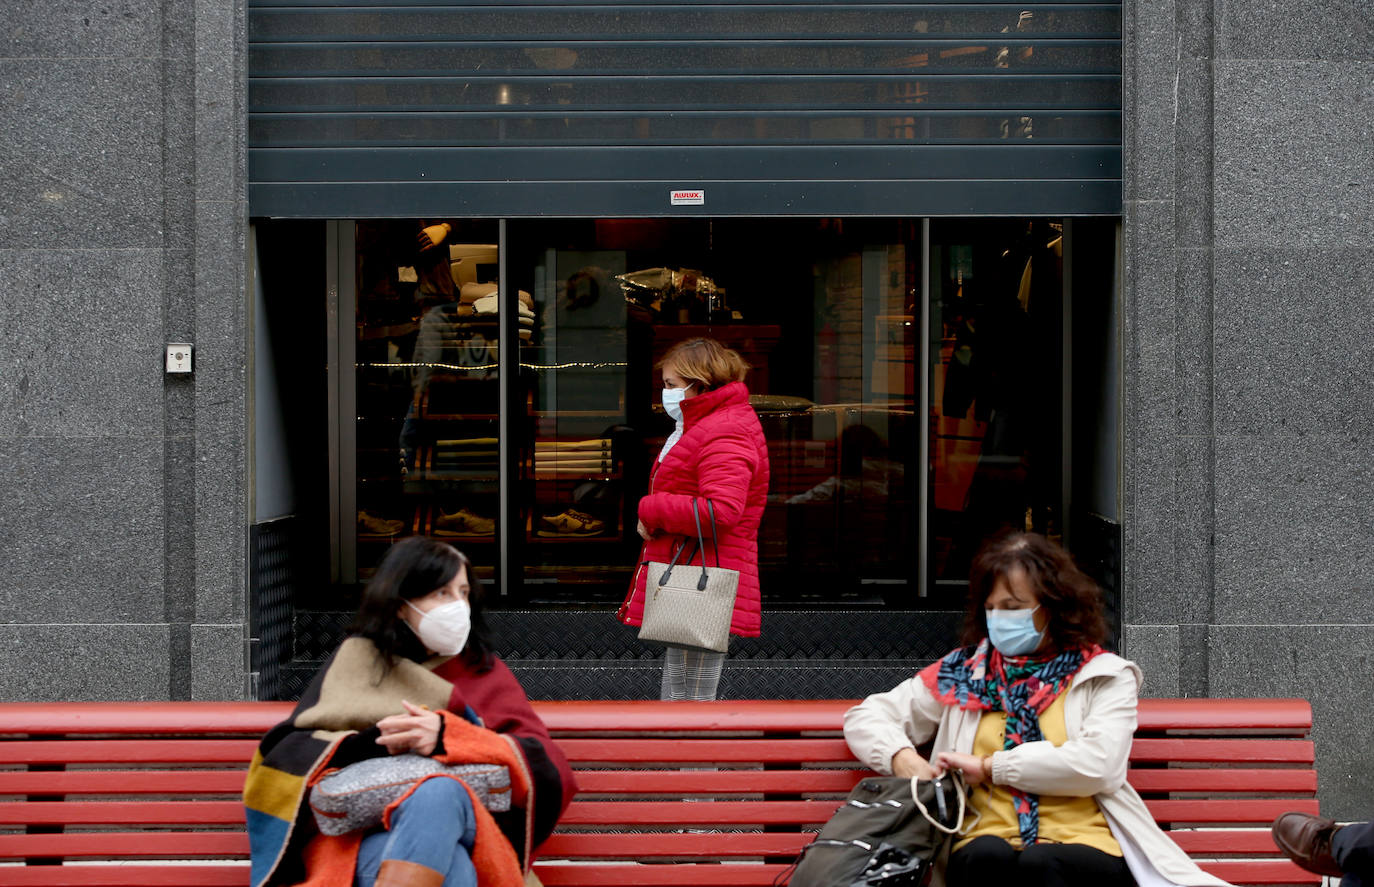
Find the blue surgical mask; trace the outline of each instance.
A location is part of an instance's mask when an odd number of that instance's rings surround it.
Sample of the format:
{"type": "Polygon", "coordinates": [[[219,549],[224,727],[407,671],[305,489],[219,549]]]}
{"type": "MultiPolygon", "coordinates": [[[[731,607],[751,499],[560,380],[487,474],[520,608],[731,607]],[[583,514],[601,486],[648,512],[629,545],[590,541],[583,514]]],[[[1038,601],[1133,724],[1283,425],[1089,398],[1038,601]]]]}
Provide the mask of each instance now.
{"type": "Polygon", "coordinates": [[[664,388],[661,393],[662,403],[667,414],[677,422],[683,421],[682,402],[686,395],[689,386],[682,388],[664,388]]]}
{"type": "Polygon", "coordinates": [[[1036,629],[1034,622],[1034,614],[1040,607],[1027,610],[985,610],[989,639],[993,646],[1005,656],[1021,656],[1031,653],[1039,647],[1044,635],[1044,631],[1036,629]]]}

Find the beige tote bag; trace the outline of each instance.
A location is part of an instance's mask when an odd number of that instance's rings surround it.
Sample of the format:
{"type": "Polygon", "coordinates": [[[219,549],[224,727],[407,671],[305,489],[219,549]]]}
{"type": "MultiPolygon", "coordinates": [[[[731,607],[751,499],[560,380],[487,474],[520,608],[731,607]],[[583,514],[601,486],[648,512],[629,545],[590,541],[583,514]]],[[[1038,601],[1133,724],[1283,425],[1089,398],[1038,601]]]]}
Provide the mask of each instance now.
{"type": "MultiPolygon", "coordinates": [[[[697,532],[698,551],[703,555],[700,571],[690,568],[691,555],[679,566],[678,561],[691,540],[685,538],[669,563],[649,562],[643,615],[639,639],[724,653],[728,650],[729,632],[739,580],[739,571],[720,568],[717,547],[715,567],[707,567],[697,500],[693,498],[693,509],[697,532]]],[[[718,546],[713,503],[707,499],[713,537],[713,548],[718,546]]]]}

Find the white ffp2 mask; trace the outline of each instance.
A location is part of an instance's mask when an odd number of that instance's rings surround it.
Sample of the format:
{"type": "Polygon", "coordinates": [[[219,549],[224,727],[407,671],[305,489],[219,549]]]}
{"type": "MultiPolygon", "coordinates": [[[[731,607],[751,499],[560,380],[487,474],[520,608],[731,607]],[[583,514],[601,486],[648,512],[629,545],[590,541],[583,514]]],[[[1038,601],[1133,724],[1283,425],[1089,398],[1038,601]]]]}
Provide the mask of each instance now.
{"type": "Polygon", "coordinates": [[[416,634],[428,650],[441,655],[455,655],[462,651],[468,639],[471,628],[471,611],[467,600],[457,600],[434,608],[425,612],[406,600],[406,604],[422,616],[416,634]]]}

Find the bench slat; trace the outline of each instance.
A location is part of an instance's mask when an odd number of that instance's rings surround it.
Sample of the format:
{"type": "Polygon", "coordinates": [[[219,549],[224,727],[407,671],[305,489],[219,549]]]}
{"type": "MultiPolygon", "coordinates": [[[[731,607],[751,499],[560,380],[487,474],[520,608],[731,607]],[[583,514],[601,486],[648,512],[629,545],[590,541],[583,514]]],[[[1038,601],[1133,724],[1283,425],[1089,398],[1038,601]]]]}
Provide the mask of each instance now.
{"type": "Polygon", "coordinates": [[[741,834],[672,834],[663,832],[639,834],[555,834],[541,846],[540,855],[545,858],[622,858],[629,859],[671,856],[742,856],[795,855],[815,837],[815,833],[797,831],[741,834]]]}
{"type": "Polygon", "coordinates": [[[249,851],[248,836],[244,831],[187,831],[183,832],[86,832],[59,834],[0,835],[0,858],[47,857],[83,858],[140,857],[154,857],[172,859],[211,856],[246,857],[249,851]]]}
{"type": "Polygon", "coordinates": [[[613,793],[617,795],[632,795],[683,792],[780,793],[830,792],[847,794],[869,771],[857,768],[845,770],[758,770],[732,769],[714,771],[648,770],[575,770],[580,794],[613,793]]]}
{"type": "Polygon", "coordinates": [[[1197,823],[1201,824],[1260,823],[1268,824],[1281,813],[1291,810],[1315,814],[1319,812],[1317,799],[1242,799],[1145,800],[1146,806],[1158,823],[1197,823]]]}
{"type": "Polygon", "coordinates": [[[89,735],[93,734],[174,736],[183,734],[192,735],[260,736],[291,713],[295,703],[233,702],[180,702],[91,702],[7,703],[0,707],[0,734],[89,735]]]}
{"type": "Polygon", "coordinates": [[[1240,764],[1253,763],[1285,763],[1312,764],[1315,760],[1313,743],[1307,740],[1239,739],[1210,739],[1190,738],[1175,738],[1135,739],[1130,756],[1133,762],[1191,762],[1240,764]]]}
{"type": "Polygon", "coordinates": [[[1260,829],[1204,829],[1192,831],[1172,831],[1168,833],[1170,838],[1188,853],[1203,856],[1225,854],[1255,856],[1277,856],[1281,853],[1274,844],[1268,828],[1260,829]]]}
{"type": "Polygon", "coordinates": [[[658,865],[621,864],[589,865],[578,864],[569,865],[536,863],[535,869],[545,887],[671,887],[771,887],[776,876],[790,866],[784,864],[658,865]]]}
{"type": "Polygon", "coordinates": [[[238,801],[68,801],[36,802],[0,802],[0,824],[67,825],[151,825],[158,824],[192,826],[207,825],[243,825],[245,820],[244,806],[238,801]]]}
{"type": "MultiPolygon", "coordinates": [[[[152,702],[113,703],[7,703],[0,711],[0,733],[152,735],[191,734],[260,735],[290,714],[293,703],[152,702]]],[[[659,702],[638,701],[630,713],[617,701],[535,701],[532,706],[552,731],[601,732],[610,724],[627,729],[677,731],[687,729],[708,730],[834,731],[853,700],[737,700],[726,703],[659,702]]],[[[1311,729],[1311,705],[1300,699],[1140,699],[1137,729],[1147,732],[1171,729],[1256,729],[1293,732],[1311,729]]]]}
{"type": "Polygon", "coordinates": [[[721,739],[559,738],[559,743],[570,760],[576,762],[594,762],[753,763],[840,762],[853,763],[853,756],[842,738],[797,739],[721,739]]]}
{"type": "Polygon", "coordinates": [[[0,742],[0,763],[29,764],[139,763],[231,763],[246,764],[257,748],[257,741],[250,739],[222,739],[158,739],[124,740],[12,741],[0,742]]]}
{"type": "Polygon", "coordinates": [[[836,800],[812,801],[714,801],[709,803],[677,801],[580,801],[575,799],[559,823],[567,825],[641,825],[711,827],[723,824],[744,825],[794,825],[823,823],[834,813],[840,803],[836,800]]]}
{"type": "MultiPolygon", "coordinates": [[[[797,853],[815,837],[815,832],[797,832],[681,834],[660,832],[639,834],[555,833],[540,849],[544,858],[617,858],[630,859],[669,856],[759,856],[797,853]]],[[[1170,832],[1170,837],[1187,852],[1203,856],[1222,855],[1279,856],[1280,852],[1274,844],[1267,829],[1206,829],[1170,832]]]]}
{"type": "MultiPolygon", "coordinates": [[[[727,769],[716,771],[648,770],[576,770],[581,795],[604,793],[622,796],[681,792],[688,793],[782,793],[847,792],[870,772],[856,768],[840,770],[777,770],[727,769]]],[[[1315,793],[1317,786],[1315,770],[1206,768],[1136,769],[1129,771],[1129,781],[1139,792],[1315,793]]]]}
{"type": "Polygon", "coordinates": [[[156,771],[152,770],[0,771],[0,794],[47,795],[80,794],[241,794],[247,772],[241,768],[209,771],[201,770],[156,771]]]}
{"type": "Polygon", "coordinates": [[[1127,780],[1139,792],[1162,792],[1315,793],[1317,789],[1317,775],[1315,770],[1270,769],[1190,768],[1168,769],[1130,769],[1127,780]]]}
{"type": "MultiPolygon", "coordinates": [[[[563,738],[558,741],[573,762],[662,762],[707,763],[769,762],[792,763],[797,761],[828,762],[850,762],[854,759],[843,739],[723,739],[563,738]]],[[[1278,763],[1312,764],[1315,760],[1313,742],[1305,740],[1249,739],[1188,738],[1135,739],[1130,759],[1139,762],[1278,763]]]]}
{"type": "MultiPolygon", "coordinates": [[[[644,770],[577,770],[579,785],[585,793],[645,794],[682,792],[787,793],[847,792],[869,772],[858,768],[845,770],[722,770],[718,771],[644,770]]],[[[239,793],[243,787],[244,771],[236,768],[220,770],[120,770],[0,771],[0,794],[149,794],[239,793]]],[[[1129,780],[1140,792],[1164,792],[1308,793],[1316,791],[1316,771],[1267,769],[1135,769],[1130,770],[1129,780]]]]}
{"type": "MultiPolygon", "coordinates": [[[[5,883],[14,887],[196,887],[246,887],[249,874],[245,865],[121,866],[50,866],[6,868],[5,883]]],[[[536,871],[546,887],[596,887],[600,885],[624,887],[691,887],[768,887],[785,865],[697,865],[689,878],[678,866],[642,866],[633,864],[608,866],[536,864],[536,871]]],[[[1319,885],[1320,879],[1286,861],[1208,861],[1201,866],[1214,875],[1234,882],[1271,885],[1319,885]]]]}
{"type": "Polygon", "coordinates": [[[1280,860],[1250,861],[1200,861],[1199,866],[1205,871],[1231,883],[1265,885],[1297,885],[1320,884],[1322,880],[1321,876],[1303,870],[1287,859],[1280,860]]]}
{"type": "Polygon", "coordinates": [[[249,868],[246,864],[218,865],[211,864],[160,866],[118,864],[112,865],[5,867],[3,880],[7,887],[246,887],[249,883],[249,868]]]}
{"type": "MultiPolygon", "coordinates": [[[[536,864],[536,871],[546,887],[662,887],[677,885],[698,885],[702,887],[768,887],[776,876],[788,866],[780,864],[714,865],[691,866],[690,872],[684,865],[646,866],[633,864],[613,865],[563,865],[551,864],[536,864]]],[[[1287,860],[1260,861],[1208,861],[1200,864],[1204,870],[1230,882],[1269,885],[1292,884],[1296,885],[1319,884],[1321,879],[1300,869],[1287,860]]]]}
{"type": "MultiPolygon", "coordinates": [[[[858,700],[807,700],[801,701],[739,700],[726,703],[662,702],[639,701],[629,713],[616,701],[539,701],[532,704],[552,732],[605,732],[609,723],[625,729],[652,731],[710,730],[767,731],[781,732],[837,730],[844,712],[858,700]]],[[[1138,730],[1149,732],[1167,730],[1227,730],[1252,729],[1277,732],[1304,733],[1312,727],[1311,706],[1302,699],[1141,699],[1138,708],[1138,730]]]]}

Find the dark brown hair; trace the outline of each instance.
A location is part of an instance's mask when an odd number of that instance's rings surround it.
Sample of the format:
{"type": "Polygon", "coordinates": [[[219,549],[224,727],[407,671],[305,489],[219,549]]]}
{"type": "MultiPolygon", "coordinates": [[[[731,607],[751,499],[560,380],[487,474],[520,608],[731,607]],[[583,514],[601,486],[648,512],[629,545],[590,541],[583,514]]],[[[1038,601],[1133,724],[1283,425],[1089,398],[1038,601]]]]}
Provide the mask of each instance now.
{"type": "Polygon", "coordinates": [[[1005,577],[1019,569],[1024,570],[1029,584],[1049,616],[1048,631],[1053,646],[1060,650],[1092,646],[1106,642],[1109,636],[1100,590],[1096,583],[1080,570],[1066,551],[1040,534],[1007,530],[988,539],[974,558],[971,566],[968,605],[961,641],[965,645],[976,644],[987,636],[985,604],[999,578],[1005,577]]]}
{"type": "Polygon", "coordinates": [[[470,587],[468,599],[471,616],[471,629],[468,641],[460,655],[465,662],[480,673],[492,668],[493,655],[483,613],[483,588],[467,557],[451,545],[425,536],[411,536],[400,541],[390,548],[363,592],[360,609],[349,631],[371,641],[381,654],[387,671],[394,665],[396,658],[410,641],[417,640],[400,615],[403,602],[423,597],[448,584],[462,569],[466,568],[470,587]]]}

